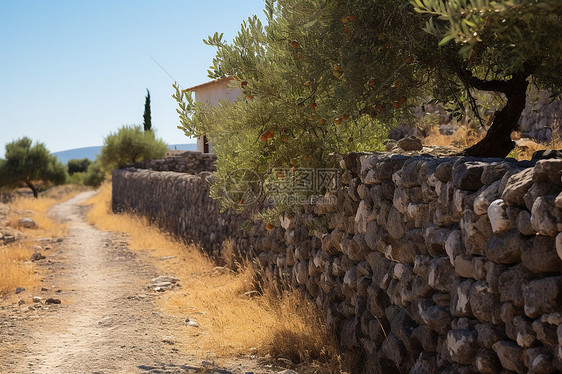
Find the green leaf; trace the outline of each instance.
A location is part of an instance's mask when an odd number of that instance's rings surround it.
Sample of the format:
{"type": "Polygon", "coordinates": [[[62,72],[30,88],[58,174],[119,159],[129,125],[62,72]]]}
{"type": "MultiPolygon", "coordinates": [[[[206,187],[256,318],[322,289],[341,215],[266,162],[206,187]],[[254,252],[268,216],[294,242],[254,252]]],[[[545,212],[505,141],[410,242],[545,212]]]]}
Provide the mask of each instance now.
{"type": "Polygon", "coordinates": [[[446,35],[438,44],[438,46],[443,46],[447,44],[452,40],[454,39],[454,36],[450,35],[446,35]]]}

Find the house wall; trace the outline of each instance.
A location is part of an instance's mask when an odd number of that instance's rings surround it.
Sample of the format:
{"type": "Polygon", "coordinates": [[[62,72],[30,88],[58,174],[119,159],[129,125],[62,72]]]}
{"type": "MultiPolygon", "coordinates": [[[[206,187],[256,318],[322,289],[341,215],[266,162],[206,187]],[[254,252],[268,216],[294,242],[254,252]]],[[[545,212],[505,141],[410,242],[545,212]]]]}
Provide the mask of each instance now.
{"type": "MultiPolygon", "coordinates": [[[[230,79],[221,79],[204,84],[192,89],[195,94],[195,100],[198,102],[205,103],[211,105],[215,105],[222,101],[235,102],[242,93],[239,88],[230,88],[228,86],[231,81],[230,79]]],[[[197,138],[197,152],[204,152],[204,140],[201,138],[197,138]]],[[[209,152],[212,152],[212,144],[209,144],[209,152]]]]}
{"type": "MultiPolygon", "coordinates": [[[[324,313],[328,328],[338,335],[342,348],[361,352],[363,358],[357,362],[362,372],[375,373],[551,373],[562,370],[562,159],[558,158],[521,162],[492,159],[409,157],[385,154],[351,154],[341,161],[341,187],[334,195],[336,199],[303,206],[293,218],[280,217],[272,231],[232,211],[221,213],[217,202],[209,198],[209,185],[213,180],[212,173],[189,174],[136,169],[116,170],[113,175],[113,210],[132,211],[147,217],[161,227],[195,244],[208,253],[218,255],[227,240],[241,253],[252,256],[262,264],[267,277],[289,283],[313,299],[324,313]]],[[[559,152],[544,152],[541,157],[561,157],[559,152]]]]}

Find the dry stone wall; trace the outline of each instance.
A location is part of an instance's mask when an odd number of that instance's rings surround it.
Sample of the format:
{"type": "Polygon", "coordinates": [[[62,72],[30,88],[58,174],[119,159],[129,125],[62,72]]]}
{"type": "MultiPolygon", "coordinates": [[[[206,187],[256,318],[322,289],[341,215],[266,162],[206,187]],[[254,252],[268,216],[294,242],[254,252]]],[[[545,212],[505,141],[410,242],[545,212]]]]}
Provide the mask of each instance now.
{"type": "Polygon", "coordinates": [[[351,154],[342,159],[342,187],[335,194],[335,200],[304,206],[293,218],[281,217],[272,231],[259,224],[247,225],[247,219],[232,212],[220,213],[216,202],[208,197],[209,172],[196,175],[135,169],[117,170],[113,176],[113,206],[116,211],[133,210],[211,253],[219,255],[224,241],[228,240],[241,252],[256,257],[264,267],[267,276],[288,282],[312,298],[325,313],[328,327],[339,337],[342,348],[363,353],[357,372],[380,373],[552,373],[562,371],[562,160],[559,152],[542,152],[541,159],[525,162],[491,159],[414,157],[384,154],[351,154]]]}

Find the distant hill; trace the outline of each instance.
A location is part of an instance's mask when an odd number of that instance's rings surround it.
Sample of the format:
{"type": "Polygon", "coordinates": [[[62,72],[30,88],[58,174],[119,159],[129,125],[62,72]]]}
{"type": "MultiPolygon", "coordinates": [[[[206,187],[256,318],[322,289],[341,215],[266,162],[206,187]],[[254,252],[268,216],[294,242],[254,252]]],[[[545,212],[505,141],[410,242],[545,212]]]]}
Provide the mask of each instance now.
{"type": "MultiPolygon", "coordinates": [[[[73,149],[52,153],[57,157],[59,161],[65,164],[72,159],[80,159],[87,158],[91,160],[95,160],[96,156],[100,152],[101,146],[93,146],[91,147],[86,147],[73,149]]],[[[169,149],[174,150],[196,151],[196,143],[187,143],[185,144],[175,144],[169,145],[169,149]]]]}

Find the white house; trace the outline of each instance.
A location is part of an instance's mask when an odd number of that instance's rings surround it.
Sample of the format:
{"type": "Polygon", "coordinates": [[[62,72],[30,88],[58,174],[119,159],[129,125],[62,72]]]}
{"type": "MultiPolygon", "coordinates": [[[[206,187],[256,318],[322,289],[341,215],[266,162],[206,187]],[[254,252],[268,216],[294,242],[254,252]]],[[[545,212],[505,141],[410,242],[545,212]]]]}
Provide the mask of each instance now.
{"type": "MultiPolygon", "coordinates": [[[[234,102],[242,93],[239,88],[233,88],[229,87],[229,83],[235,78],[229,77],[214,80],[183,90],[184,91],[194,92],[196,101],[212,105],[216,105],[220,100],[234,102]]],[[[197,139],[197,152],[209,153],[212,152],[212,147],[207,141],[206,136],[197,139]]]]}

